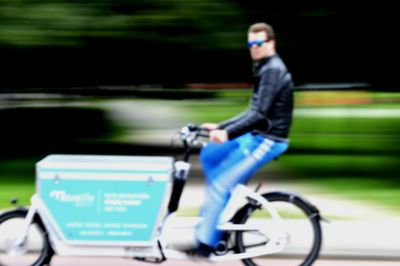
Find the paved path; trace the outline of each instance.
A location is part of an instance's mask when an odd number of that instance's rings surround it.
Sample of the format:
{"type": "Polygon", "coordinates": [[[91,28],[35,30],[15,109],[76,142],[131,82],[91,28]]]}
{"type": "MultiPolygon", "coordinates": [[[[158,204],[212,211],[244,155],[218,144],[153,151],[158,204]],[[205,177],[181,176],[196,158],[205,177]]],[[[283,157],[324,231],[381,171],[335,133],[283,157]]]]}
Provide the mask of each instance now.
{"type": "MultiPolygon", "coordinates": [[[[149,263],[125,258],[113,258],[91,257],[87,258],[77,257],[66,257],[54,256],[51,262],[51,266],[71,266],[75,265],[96,266],[111,266],[115,265],[122,266],[142,266],[157,265],[149,263]]],[[[353,260],[323,259],[318,259],[312,266],[396,266],[400,265],[400,260],[353,260]]],[[[168,266],[208,266],[212,265],[225,266],[243,266],[244,264],[240,261],[233,261],[213,263],[205,261],[177,260],[168,260],[159,265],[168,266]]],[[[295,261],[288,259],[270,259],[268,260],[264,260],[258,261],[260,265],[287,266],[295,266],[297,265],[295,261]]],[[[26,265],[21,261],[21,265],[26,265]]]]}
{"type": "MultiPolygon", "coordinates": [[[[110,258],[80,258],[54,257],[51,266],[70,266],[74,265],[97,266],[109,266],[113,265],[124,266],[143,266],[156,265],[144,262],[140,262],[135,260],[110,258]]],[[[330,260],[324,259],[318,259],[312,266],[396,266],[400,265],[400,260],[340,260],[334,259],[330,260]]],[[[234,261],[214,263],[198,261],[182,260],[168,260],[159,265],[168,266],[210,266],[214,265],[223,266],[243,266],[244,264],[240,261],[234,261]]],[[[292,260],[280,259],[274,259],[272,260],[265,260],[263,265],[284,266],[296,266],[292,260]]]]}

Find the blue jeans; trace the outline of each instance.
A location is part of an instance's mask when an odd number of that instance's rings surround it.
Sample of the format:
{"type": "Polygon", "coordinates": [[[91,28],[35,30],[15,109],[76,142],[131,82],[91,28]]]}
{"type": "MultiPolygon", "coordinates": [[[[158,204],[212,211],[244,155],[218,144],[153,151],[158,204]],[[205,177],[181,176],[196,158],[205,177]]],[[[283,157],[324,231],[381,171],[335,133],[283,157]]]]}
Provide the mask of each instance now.
{"type": "Polygon", "coordinates": [[[219,144],[211,142],[200,151],[200,159],[206,178],[206,199],[201,212],[203,220],[199,225],[196,232],[196,236],[199,241],[210,246],[214,247],[222,237],[223,232],[216,229],[219,220],[219,216],[226,205],[234,188],[239,184],[243,184],[247,183],[252,175],[265,164],[269,162],[287,150],[288,146],[288,142],[279,142],[273,141],[260,135],[255,135],[251,133],[247,133],[232,140],[219,144]]]}

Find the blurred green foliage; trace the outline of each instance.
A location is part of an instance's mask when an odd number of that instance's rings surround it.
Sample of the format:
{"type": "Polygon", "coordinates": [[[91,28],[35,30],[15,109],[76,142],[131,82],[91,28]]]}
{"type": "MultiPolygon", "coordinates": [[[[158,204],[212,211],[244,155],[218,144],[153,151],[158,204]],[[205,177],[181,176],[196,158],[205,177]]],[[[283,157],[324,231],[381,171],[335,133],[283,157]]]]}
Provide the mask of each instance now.
{"type": "Polygon", "coordinates": [[[4,159],[0,160],[0,209],[5,208],[11,207],[9,200],[13,198],[18,198],[18,203],[23,206],[29,205],[31,197],[35,191],[34,180],[35,166],[35,162],[42,158],[22,158],[4,159]]]}
{"type": "Polygon", "coordinates": [[[44,46],[84,46],[103,39],[112,39],[116,41],[128,41],[173,43],[177,45],[189,45],[195,48],[200,49],[213,47],[227,49],[235,48],[243,42],[243,15],[241,10],[235,2],[226,0],[215,1],[211,0],[194,1],[171,0],[167,1],[161,0],[152,1],[138,0],[68,1],[59,0],[41,1],[19,0],[6,0],[1,2],[0,11],[0,45],[27,47],[44,46]]]}
{"type": "Polygon", "coordinates": [[[241,82],[251,80],[250,61],[245,43],[248,25],[264,20],[275,27],[278,51],[293,75],[295,83],[336,82],[365,82],[381,90],[399,89],[398,41],[396,23],[377,18],[377,14],[384,14],[386,20],[396,19],[396,9],[384,3],[361,4],[351,1],[301,1],[207,0],[186,1],[180,0],[88,0],[84,1],[52,0],[39,1],[21,0],[5,0],[0,2],[0,54],[4,67],[4,74],[0,82],[0,90],[38,87],[49,88],[113,85],[148,84],[160,84],[167,87],[196,82],[241,82]],[[370,46],[365,44],[365,36],[369,36],[372,32],[379,32],[383,39],[374,43],[374,49],[380,52],[380,56],[368,56],[368,64],[364,63],[370,52],[370,46]]]}
{"type": "Polygon", "coordinates": [[[350,154],[369,152],[369,153],[390,154],[396,153],[400,154],[400,147],[392,144],[400,141],[400,123],[399,118],[363,118],[355,117],[333,118],[309,117],[295,117],[292,130],[292,140],[293,148],[300,149],[303,151],[311,150],[315,152],[321,151],[330,152],[352,153],[350,154]]]}

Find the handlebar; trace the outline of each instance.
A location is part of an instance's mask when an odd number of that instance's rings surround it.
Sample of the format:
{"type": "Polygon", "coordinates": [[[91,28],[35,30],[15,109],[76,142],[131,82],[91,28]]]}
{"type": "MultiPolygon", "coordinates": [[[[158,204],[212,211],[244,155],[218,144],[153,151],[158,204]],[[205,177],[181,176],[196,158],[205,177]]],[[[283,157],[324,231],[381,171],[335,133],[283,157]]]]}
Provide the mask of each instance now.
{"type": "Polygon", "coordinates": [[[207,129],[199,127],[198,125],[194,124],[188,124],[180,129],[180,137],[183,143],[189,144],[197,144],[199,143],[198,138],[200,137],[209,138],[209,132],[207,129]]]}
{"type": "Polygon", "coordinates": [[[177,161],[176,154],[175,157],[176,162],[175,165],[175,170],[173,186],[170,201],[168,205],[168,212],[171,213],[175,212],[178,208],[179,203],[182,193],[184,187],[187,179],[190,167],[189,159],[191,154],[192,146],[199,144],[205,145],[205,141],[203,142],[198,140],[199,137],[209,138],[208,129],[202,128],[195,124],[190,123],[180,129],[179,134],[181,142],[182,141],[184,148],[183,156],[182,160],[177,161]]]}
{"type": "Polygon", "coordinates": [[[205,141],[201,141],[200,142],[199,137],[209,138],[209,134],[207,129],[199,127],[198,125],[192,124],[187,124],[186,126],[182,127],[179,133],[180,133],[180,138],[183,144],[184,148],[183,161],[188,162],[189,160],[190,155],[191,151],[193,145],[201,144],[203,147],[206,143],[205,141]]]}

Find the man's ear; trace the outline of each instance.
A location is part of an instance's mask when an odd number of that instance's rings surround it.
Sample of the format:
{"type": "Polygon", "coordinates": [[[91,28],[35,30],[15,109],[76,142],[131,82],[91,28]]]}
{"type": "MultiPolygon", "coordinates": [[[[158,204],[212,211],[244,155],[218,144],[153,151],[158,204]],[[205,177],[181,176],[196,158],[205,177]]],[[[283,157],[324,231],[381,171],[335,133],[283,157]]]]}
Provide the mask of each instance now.
{"type": "Polygon", "coordinates": [[[268,43],[272,49],[273,48],[275,47],[275,40],[272,40],[269,42],[268,43]]]}

